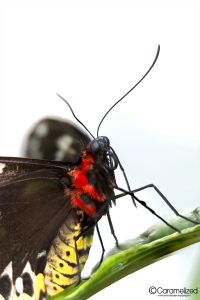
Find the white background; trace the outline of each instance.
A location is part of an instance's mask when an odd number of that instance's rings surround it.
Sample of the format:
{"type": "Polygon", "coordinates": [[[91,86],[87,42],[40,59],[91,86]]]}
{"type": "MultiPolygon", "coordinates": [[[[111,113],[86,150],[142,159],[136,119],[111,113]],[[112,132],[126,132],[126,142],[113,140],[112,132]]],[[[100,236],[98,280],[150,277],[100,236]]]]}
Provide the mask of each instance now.
{"type": "MultiPolygon", "coordinates": [[[[120,104],[107,117],[101,128],[100,133],[109,137],[127,172],[132,188],[138,187],[153,182],[164,192],[179,211],[199,205],[200,193],[199,181],[200,175],[200,92],[199,86],[200,72],[200,1],[46,1],[8,1],[1,1],[0,16],[0,155],[15,156],[20,155],[20,150],[24,136],[30,126],[40,118],[49,115],[55,115],[73,120],[68,107],[55,96],[57,92],[64,96],[71,104],[79,118],[95,134],[98,123],[105,112],[117,100],[144,74],[152,62],[156,53],[157,45],[161,44],[161,52],[157,64],[147,78],[120,104]]],[[[167,288],[176,288],[191,287],[191,273],[200,247],[196,244],[161,261],[139,271],[102,291],[90,298],[96,300],[105,299],[148,300],[159,298],[148,294],[148,288],[152,285],[167,288]]],[[[129,198],[123,198],[117,202],[117,207],[112,209],[112,217],[116,232],[120,242],[135,236],[158,220],[146,211],[134,208],[129,198]]],[[[163,202],[151,190],[139,195],[163,216],[172,215],[163,202]]],[[[106,248],[109,249],[115,244],[104,219],[100,225],[106,248]]],[[[97,240],[91,252],[92,264],[99,260],[101,250],[97,240]]]]}

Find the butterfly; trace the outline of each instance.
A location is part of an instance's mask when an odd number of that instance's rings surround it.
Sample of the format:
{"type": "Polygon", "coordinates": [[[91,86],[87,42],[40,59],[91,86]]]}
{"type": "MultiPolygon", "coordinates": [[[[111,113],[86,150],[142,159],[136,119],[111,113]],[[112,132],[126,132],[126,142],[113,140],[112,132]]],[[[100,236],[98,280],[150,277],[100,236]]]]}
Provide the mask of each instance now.
{"type": "MultiPolygon", "coordinates": [[[[58,293],[72,285],[80,282],[82,270],[88,257],[95,227],[101,243],[102,242],[98,226],[98,222],[102,216],[107,215],[109,224],[117,245],[118,243],[109,213],[109,208],[115,203],[117,199],[126,195],[130,195],[134,204],[139,203],[145,207],[169,226],[176,229],[156,213],[134,194],[139,191],[148,188],[154,188],[176,214],[188,220],[185,216],[181,216],[155,185],[148,185],[131,191],[126,174],[122,165],[108,138],[99,134],[100,125],[109,111],[127,95],[127,92],[120,100],[115,103],[102,119],[97,130],[97,135],[95,139],[90,132],[75,115],[70,105],[60,96],[68,105],[77,121],[87,130],[85,131],[71,123],[50,119],[45,119],[38,123],[30,134],[25,155],[30,158],[0,158],[0,298],[5,300],[16,299],[32,299],[41,300],[58,293]],[[115,177],[115,171],[119,166],[127,182],[127,189],[119,187],[115,177]],[[116,196],[115,191],[122,192],[116,196]]],[[[156,57],[150,68],[142,79],[148,74],[155,62],[159,52],[159,48],[156,57]]],[[[102,251],[101,262],[103,258],[104,249],[102,245],[102,251]]],[[[134,89],[137,84],[128,93],[134,89]]]]}
{"type": "MultiPolygon", "coordinates": [[[[96,159],[90,155],[91,149],[87,149],[88,143],[90,147],[97,142],[92,143],[88,135],[71,124],[49,119],[41,122],[35,127],[34,134],[30,136],[26,155],[34,157],[38,156],[37,151],[33,153],[34,148],[33,144],[39,142],[40,138],[45,139],[44,127],[49,130],[51,137],[46,140],[47,149],[42,149],[44,142],[41,143],[41,156],[52,155],[52,151],[48,147],[55,147],[53,140],[57,143],[58,153],[53,157],[49,157],[52,161],[21,158],[0,158],[1,173],[0,178],[0,210],[1,214],[0,223],[0,258],[0,294],[6,299],[14,299],[14,296],[21,293],[20,286],[23,286],[23,293],[33,297],[36,291],[35,299],[42,299],[48,290],[48,295],[52,295],[77,282],[88,255],[92,241],[95,222],[108,210],[109,200],[114,197],[113,187],[115,181],[112,171],[108,169],[106,165],[101,166],[98,160],[99,153],[95,153],[96,159]],[[69,140],[68,147],[64,150],[65,154],[61,154],[63,143],[59,144],[62,139],[69,140]],[[68,162],[53,162],[57,155],[62,157],[68,162]],[[10,268],[12,263],[12,276],[10,276],[10,268]],[[61,128],[59,134],[57,128],[61,128]],[[64,126],[65,132],[61,130],[64,126]],[[12,282],[16,285],[12,287],[12,282]]],[[[108,140],[100,140],[99,145],[104,145],[108,140]]],[[[106,152],[100,154],[105,156],[106,152]]]]}

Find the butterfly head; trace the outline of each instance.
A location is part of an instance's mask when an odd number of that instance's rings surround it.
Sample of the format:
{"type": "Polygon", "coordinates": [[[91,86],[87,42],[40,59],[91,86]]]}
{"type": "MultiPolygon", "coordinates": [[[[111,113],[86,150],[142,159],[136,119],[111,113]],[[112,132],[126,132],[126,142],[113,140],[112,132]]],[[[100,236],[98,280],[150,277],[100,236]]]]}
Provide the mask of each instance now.
{"type": "Polygon", "coordinates": [[[110,145],[110,143],[109,139],[105,136],[100,136],[90,142],[89,147],[89,151],[96,160],[105,160],[106,158],[108,165],[109,169],[113,170],[113,171],[117,168],[118,164],[118,159],[115,153],[110,145]]]}

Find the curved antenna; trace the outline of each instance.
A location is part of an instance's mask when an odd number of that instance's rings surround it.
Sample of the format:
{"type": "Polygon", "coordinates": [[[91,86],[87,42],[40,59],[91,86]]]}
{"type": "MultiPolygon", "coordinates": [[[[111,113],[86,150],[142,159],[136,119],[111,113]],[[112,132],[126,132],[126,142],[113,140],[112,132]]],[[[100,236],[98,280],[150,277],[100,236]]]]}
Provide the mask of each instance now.
{"type": "Polygon", "coordinates": [[[74,117],[78,122],[79,123],[84,127],[87,132],[91,135],[94,140],[95,138],[89,130],[76,116],[72,108],[66,99],[65,99],[60,95],[57,93],[56,94],[57,96],[66,103],[70,110],[71,110],[72,114],[74,117]]]}
{"type": "Polygon", "coordinates": [[[160,45],[158,45],[157,52],[153,62],[149,69],[147,71],[139,81],[127,92],[116,102],[115,102],[105,114],[101,120],[98,126],[97,131],[97,138],[99,135],[99,130],[102,123],[105,118],[112,109],[120,102],[135,88],[136,88],[137,84],[138,86],[139,84],[147,75],[151,70],[155,64],[159,55],[160,49],[160,45]]]}

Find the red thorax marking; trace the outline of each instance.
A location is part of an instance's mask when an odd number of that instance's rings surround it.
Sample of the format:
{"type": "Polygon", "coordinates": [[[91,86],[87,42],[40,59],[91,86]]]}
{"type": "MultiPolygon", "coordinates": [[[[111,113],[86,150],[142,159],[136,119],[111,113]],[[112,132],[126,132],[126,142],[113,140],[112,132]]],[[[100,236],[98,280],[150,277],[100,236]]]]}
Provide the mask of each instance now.
{"type": "Polygon", "coordinates": [[[70,190],[66,187],[65,194],[71,196],[72,207],[78,207],[83,210],[86,214],[91,215],[95,215],[96,211],[95,207],[95,203],[90,202],[90,204],[85,204],[81,197],[82,194],[87,194],[95,201],[102,202],[106,199],[105,198],[104,196],[98,193],[94,186],[88,183],[88,179],[86,174],[88,170],[92,169],[95,162],[94,159],[91,154],[87,154],[86,151],[83,151],[81,164],[69,172],[69,174],[72,178],[72,185],[75,189],[75,192],[70,190]]]}

